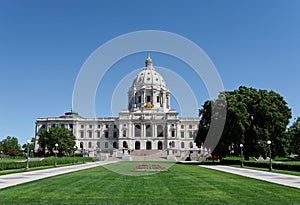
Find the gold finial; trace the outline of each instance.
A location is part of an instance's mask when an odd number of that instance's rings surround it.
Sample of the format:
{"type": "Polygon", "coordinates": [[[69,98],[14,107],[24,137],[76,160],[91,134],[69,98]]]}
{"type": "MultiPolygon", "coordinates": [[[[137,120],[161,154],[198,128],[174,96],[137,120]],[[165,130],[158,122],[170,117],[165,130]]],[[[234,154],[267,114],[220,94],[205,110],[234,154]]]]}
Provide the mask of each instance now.
{"type": "Polygon", "coordinates": [[[150,57],[150,53],[148,53],[148,56],[145,62],[146,66],[147,67],[151,65],[152,65],[152,59],[150,57]]]}

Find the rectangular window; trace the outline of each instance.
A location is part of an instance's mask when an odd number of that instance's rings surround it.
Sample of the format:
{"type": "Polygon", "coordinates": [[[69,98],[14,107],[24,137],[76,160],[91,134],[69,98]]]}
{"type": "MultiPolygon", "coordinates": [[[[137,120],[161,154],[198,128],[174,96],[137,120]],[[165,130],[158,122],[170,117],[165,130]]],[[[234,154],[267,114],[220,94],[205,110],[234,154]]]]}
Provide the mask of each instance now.
{"type": "Polygon", "coordinates": [[[84,132],[82,131],[80,131],[80,137],[83,138],[84,138],[84,132]]]}
{"type": "Polygon", "coordinates": [[[97,142],[97,147],[100,148],[100,142],[97,142]]]}
{"type": "Polygon", "coordinates": [[[100,125],[99,123],[98,126],[99,130],[101,126],[100,125]]]}
{"type": "Polygon", "coordinates": [[[84,125],[81,125],[81,128],[84,128],[84,125]]]}
{"type": "Polygon", "coordinates": [[[117,138],[117,132],[113,132],[113,137],[116,138],[117,138]]]}
{"type": "Polygon", "coordinates": [[[184,131],[181,131],[181,138],[184,138],[184,131]]]}
{"type": "Polygon", "coordinates": [[[174,137],[175,137],[175,130],[172,130],[171,132],[171,136],[174,137]]]}
{"type": "Polygon", "coordinates": [[[123,130],[123,137],[126,137],[126,130],[123,130]]]}
{"type": "Polygon", "coordinates": [[[89,148],[93,147],[92,146],[92,142],[89,142],[88,145],[89,148]]]}
{"type": "Polygon", "coordinates": [[[72,129],[73,129],[73,124],[69,124],[69,128],[72,129]]]}
{"type": "Polygon", "coordinates": [[[184,129],[184,125],[181,125],[181,129],[184,129]]]}
{"type": "Polygon", "coordinates": [[[159,96],[157,96],[157,103],[159,103],[159,96]]]}
{"type": "Polygon", "coordinates": [[[141,96],[138,96],[138,103],[141,103],[141,96]]]}
{"type": "Polygon", "coordinates": [[[92,125],[90,123],[89,128],[92,128],[92,125]]]}
{"type": "Polygon", "coordinates": [[[192,138],[193,136],[193,134],[191,130],[189,133],[189,138],[192,138]]]}
{"type": "Polygon", "coordinates": [[[192,129],[193,127],[193,125],[189,125],[189,129],[192,129]]]}
{"type": "Polygon", "coordinates": [[[100,138],[100,131],[97,131],[97,138],[100,138]]]}
{"type": "Polygon", "coordinates": [[[88,131],[88,134],[89,138],[92,138],[92,131],[88,131]]]}
{"type": "Polygon", "coordinates": [[[105,125],[107,129],[109,126],[108,124],[105,125]]]}
{"type": "Polygon", "coordinates": [[[109,135],[108,131],[105,131],[105,138],[108,138],[108,133],[109,135]]]}
{"type": "Polygon", "coordinates": [[[146,96],[146,100],[147,104],[149,102],[151,102],[151,96],[146,96]]]}

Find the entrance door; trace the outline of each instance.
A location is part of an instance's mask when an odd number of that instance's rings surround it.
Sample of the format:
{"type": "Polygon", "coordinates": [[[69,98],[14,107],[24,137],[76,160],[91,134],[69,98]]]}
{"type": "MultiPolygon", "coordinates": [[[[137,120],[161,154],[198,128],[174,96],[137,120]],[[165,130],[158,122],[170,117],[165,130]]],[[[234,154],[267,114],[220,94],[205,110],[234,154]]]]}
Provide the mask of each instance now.
{"type": "Polygon", "coordinates": [[[162,150],[162,142],[160,140],[158,143],[158,147],[157,148],[158,150],[162,150]]]}
{"type": "Polygon", "coordinates": [[[137,141],[135,143],[135,150],[140,150],[140,143],[141,142],[137,141]]]}
{"type": "Polygon", "coordinates": [[[152,149],[152,145],[150,141],[149,140],[146,144],[146,150],[151,150],[152,149]]]}

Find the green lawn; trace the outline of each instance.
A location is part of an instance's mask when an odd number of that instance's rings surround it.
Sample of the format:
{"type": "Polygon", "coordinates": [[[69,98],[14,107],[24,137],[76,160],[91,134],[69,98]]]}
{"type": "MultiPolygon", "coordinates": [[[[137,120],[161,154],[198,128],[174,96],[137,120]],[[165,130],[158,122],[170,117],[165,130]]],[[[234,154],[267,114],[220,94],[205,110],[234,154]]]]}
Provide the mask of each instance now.
{"type": "Polygon", "coordinates": [[[243,177],[190,165],[184,165],[176,164],[170,167],[168,171],[150,175],[136,176],[129,176],[135,173],[133,169],[136,164],[132,162],[124,163],[125,162],[109,165],[107,170],[104,166],[41,180],[0,190],[0,204],[124,204],[230,204],[300,204],[300,189],[286,187],[243,177]],[[113,171],[128,173],[127,175],[119,174],[113,171]]]}

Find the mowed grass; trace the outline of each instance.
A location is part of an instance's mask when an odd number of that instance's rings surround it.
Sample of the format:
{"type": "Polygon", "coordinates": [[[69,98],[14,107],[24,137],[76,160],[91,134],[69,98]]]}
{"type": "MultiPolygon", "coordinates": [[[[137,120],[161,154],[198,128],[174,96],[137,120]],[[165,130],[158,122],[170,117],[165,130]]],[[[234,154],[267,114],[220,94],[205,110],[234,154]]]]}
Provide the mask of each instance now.
{"type": "Polygon", "coordinates": [[[119,174],[110,170],[122,170],[122,166],[129,170],[133,170],[135,163],[117,163],[109,166],[109,169],[103,167],[99,167],[58,176],[37,181],[0,190],[0,204],[123,204],[225,204],[300,204],[300,189],[286,187],[217,171],[207,169],[192,165],[184,165],[176,164],[170,167],[168,171],[150,175],[134,176],[119,174]]]}

